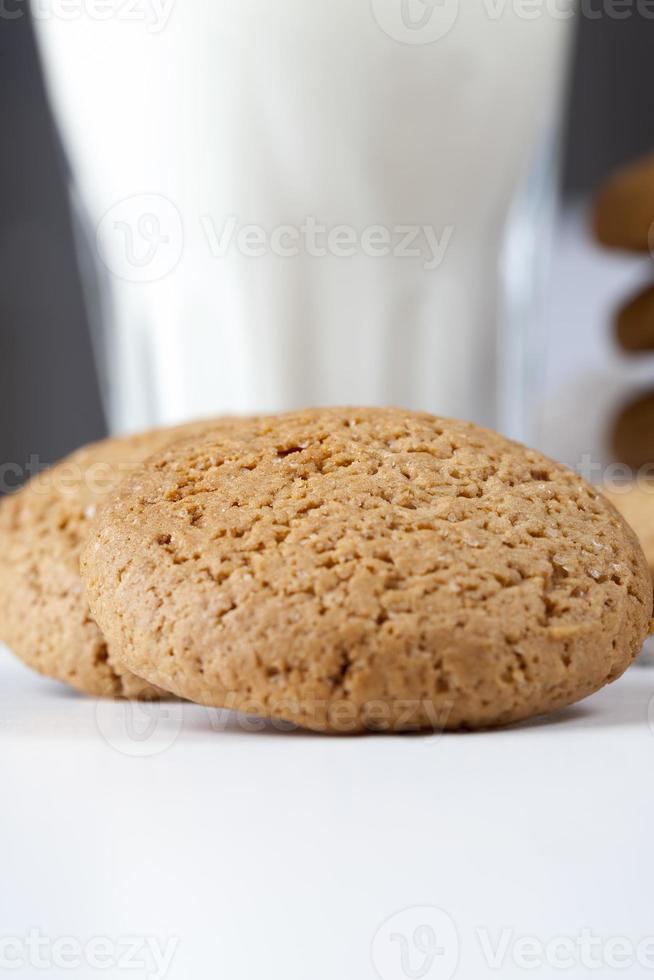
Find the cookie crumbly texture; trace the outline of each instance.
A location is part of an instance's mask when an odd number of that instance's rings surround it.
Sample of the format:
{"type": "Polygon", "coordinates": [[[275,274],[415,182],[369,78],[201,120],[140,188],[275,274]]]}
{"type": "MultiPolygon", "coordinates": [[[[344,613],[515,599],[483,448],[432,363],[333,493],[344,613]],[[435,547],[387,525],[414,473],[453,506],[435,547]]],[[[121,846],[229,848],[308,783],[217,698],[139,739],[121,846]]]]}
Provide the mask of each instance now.
{"type": "Polygon", "coordinates": [[[259,420],[232,432],[207,431],[201,439],[185,439],[149,459],[98,515],[83,552],[82,570],[93,615],[128,668],[153,683],[196,702],[281,718],[315,730],[345,731],[481,727],[515,721],[572,703],[619,676],[636,656],[648,631],[653,597],[647,565],[635,535],[611,505],[574,473],[532,451],[471,424],[398,410],[352,408],[298,412],[259,420]]]}
{"type": "Polygon", "coordinates": [[[643,252],[649,251],[654,245],[654,232],[652,228],[654,221],[654,153],[620,170],[603,184],[595,200],[594,217],[594,230],[598,241],[605,246],[643,252]]]}
{"type": "Polygon", "coordinates": [[[193,423],[171,429],[160,429],[124,438],[108,439],[81,448],[56,465],[34,477],[21,490],[0,502],[0,535],[3,557],[0,567],[0,639],[29,666],[46,675],[65,682],[87,694],[99,696],[155,699],[165,693],[134,675],[113,657],[101,632],[90,614],[79,575],[79,553],[89,522],[99,501],[114,492],[120,481],[152,451],[160,449],[172,439],[196,430],[201,424],[193,423]]]}
{"type": "Polygon", "coordinates": [[[649,566],[651,576],[654,578],[654,481],[645,481],[639,482],[633,481],[629,485],[612,489],[604,489],[603,492],[634,530],[639,540],[649,566]]]}

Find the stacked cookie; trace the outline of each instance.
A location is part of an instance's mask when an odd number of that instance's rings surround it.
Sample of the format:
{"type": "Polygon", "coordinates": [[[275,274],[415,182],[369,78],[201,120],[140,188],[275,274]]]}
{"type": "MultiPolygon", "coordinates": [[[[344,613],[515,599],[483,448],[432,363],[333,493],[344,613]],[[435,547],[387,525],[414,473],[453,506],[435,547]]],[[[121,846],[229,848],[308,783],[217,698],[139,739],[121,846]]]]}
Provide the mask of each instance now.
{"type": "Polygon", "coordinates": [[[31,484],[0,507],[0,533],[5,540],[0,635],[27,662],[88,692],[151,697],[162,691],[206,705],[225,706],[324,731],[474,728],[517,721],[573,702],[619,676],[636,656],[649,629],[653,598],[646,561],[633,532],[605,498],[567,469],[526,448],[470,424],[395,409],[323,409],[263,418],[202,423],[187,431],[143,436],[138,449],[123,443],[101,444],[76,457],[82,473],[96,458],[130,460],[100,502],[83,478],[63,501],[60,490],[42,507],[31,484]]]}
{"type": "Polygon", "coordinates": [[[0,564],[0,638],[33,669],[67,683],[86,694],[112,697],[157,698],[165,693],[132,674],[112,654],[90,613],[79,573],[79,555],[89,525],[99,504],[114,492],[123,478],[151,454],[175,438],[200,428],[194,423],[171,429],[160,429],[120,439],[108,439],[79,449],[57,465],[35,476],[21,491],[3,500],[0,506],[0,538],[4,560],[0,564]]]}
{"type": "MultiPolygon", "coordinates": [[[[594,224],[597,240],[605,246],[644,255],[654,254],[654,154],[617,173],[601,189],[595,204],[594,224]]],[[[654,389],[640,394],[626,405],[616,419],[612,434],[612,447],[619,460],[635,468],[654,461],[654,389]]],[[[629,299],[618,312],[615,323],[615,336],[620,349],[631,354],[654,352],[654,283],[647,286],[629,299]]]]}
{"type": "MultiPolygon", "coordinates": [[[[629,251],[637,255],[654,254],[654,154],[617,173],[601,189],[595,204],[594,222],[597,240],[607,247],[629,251]]],[[[617,459],[638,471],[654,462],[654,389],[639,394],[622,407],[614,421],[611,437],[612,449],[617,459]]],[[[629,354],[644,354],[654,352],[654,284],[648,284],[626,302],[618,312],[615,321],[615,338],[621,350],[629,354]]],[[[606,489],[606,494],[637,532],[654,576],[654,481],[642,473],[630,485],[606,489]]]]}

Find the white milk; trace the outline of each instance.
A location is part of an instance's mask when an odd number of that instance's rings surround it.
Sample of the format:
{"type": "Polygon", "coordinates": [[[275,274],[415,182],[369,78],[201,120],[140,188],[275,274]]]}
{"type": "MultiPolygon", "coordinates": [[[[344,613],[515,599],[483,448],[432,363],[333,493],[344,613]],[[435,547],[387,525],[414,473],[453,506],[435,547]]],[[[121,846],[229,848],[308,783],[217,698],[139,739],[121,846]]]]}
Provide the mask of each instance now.
{"type": "Polygon", "coordinates": [[[397,404],[493,423],[497,421],[498,260],[509,204],[557,114],[571,21],[552,4],[518,6],[506,0],[389,0],[202,0],[80,1],[61,8],[53,0],[35,0],[34,10],[49,89],[76,187],[112,287],[106,328],[110,423],[115,431],[215,412],[253,412],[324,403],[397,404]]]}

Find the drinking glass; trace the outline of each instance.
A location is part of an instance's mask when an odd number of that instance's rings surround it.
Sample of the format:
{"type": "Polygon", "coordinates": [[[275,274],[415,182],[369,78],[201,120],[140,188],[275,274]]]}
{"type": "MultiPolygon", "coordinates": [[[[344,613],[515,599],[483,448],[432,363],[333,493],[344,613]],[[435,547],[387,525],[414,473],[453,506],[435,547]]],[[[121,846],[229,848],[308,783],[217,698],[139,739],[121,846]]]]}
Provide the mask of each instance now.
{"type": "Polygon", "coordinates": [[[318,5],[301,0],[140,0],[86,0],[77,7],[41,0],[33,14],[50,96],[70,167],[71,198],[109,428],[117,432],[211,414],[265,412],[322,404],[398,405],[469,419],[527,437],[533,379],[537,284],[546,270],[547,229],[556,197],[556,144],[574,10],[497,0],[464,5],[456,0],[332,0],[318,5]]]}

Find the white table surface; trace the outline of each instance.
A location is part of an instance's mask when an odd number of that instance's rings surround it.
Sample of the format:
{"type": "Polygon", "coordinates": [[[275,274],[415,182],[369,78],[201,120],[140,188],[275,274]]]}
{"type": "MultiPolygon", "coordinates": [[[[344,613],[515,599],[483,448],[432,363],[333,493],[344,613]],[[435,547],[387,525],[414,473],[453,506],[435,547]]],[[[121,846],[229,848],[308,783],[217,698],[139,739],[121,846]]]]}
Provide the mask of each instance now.
{"type": "MultiPolygon", "coordinates": [[[[32,966],[25,945],[30,928],[46,941],[108,937],[118,952],[125,937],[147,937],[176,947],[166,978],[325,980],[510,977],[524,977],[525,936],[546,943],[564,935],[576,941],[589,929],[593,943],[590,962],[619,961],[621,946],[610,945],[618,936],[632,944],[632,964],[621,970],[575,964],[568,977],[651,976],[654,958],[637,945],[653,934],[654,668],[635,666],[618,682],[577,706],[540,721],[493,733],[353,738],[245,730],[236,718],[186,703],[149,708],[86,699],[30,672],[2,649],[0,653],[0,778],[1,782],[0,937],[16,937],[21,946],[5,951],[23,964],[7,976],[94,977],[96,970],[32,966]],[[438,955],[427,959],[419,950],[426,934],[415,929],[432,924],[438,940],[438,955]],[[502,966],[484,956],[483,936],[493,949],[504,939],[502,966]],[[411,954],[402,967],[402,946],[411,954]]],[[[143,968],[97,970],[104,977],[160,977],[141,955],[143,968]]],[[[533,976],[559,976],[551,956],[567,954],[557,946],[544,951],[533,976]]]]}

